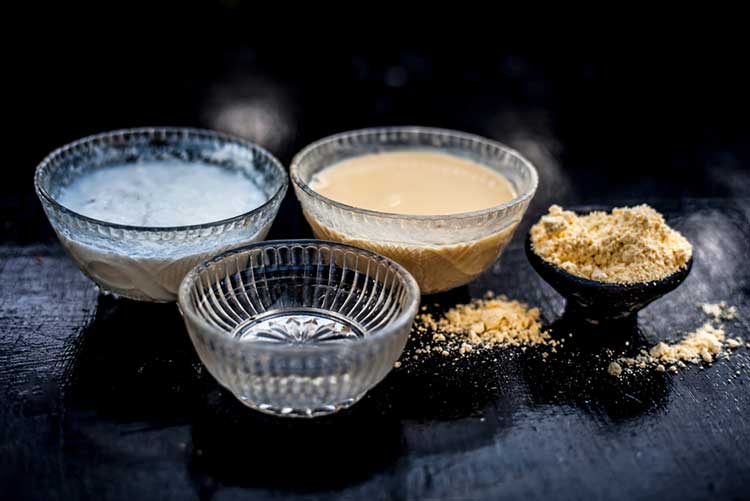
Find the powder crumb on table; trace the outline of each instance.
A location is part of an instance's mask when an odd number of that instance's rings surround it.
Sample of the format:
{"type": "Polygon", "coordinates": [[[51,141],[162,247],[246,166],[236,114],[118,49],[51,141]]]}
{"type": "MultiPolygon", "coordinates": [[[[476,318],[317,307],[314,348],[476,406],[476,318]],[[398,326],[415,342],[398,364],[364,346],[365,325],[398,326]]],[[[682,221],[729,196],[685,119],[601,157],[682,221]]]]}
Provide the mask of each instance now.
{"type": "Polygon", "coordinates": [[[733,306],[727,306],[725,301],[713,304],[711,303],[703,303],[699,305],[703,312],[707,315],[713,317],[714,321],[718,322],[722,320],[731,320],[736,317],[737,309],[733,306]]]}
{"type": "Polygon", "coordinates": [[[531,244],[534,252],[544,259],[574,275],[601,282],[625,284],[658,280],[685,268],[692,255],[692,246],[681,234],[667,225],[662,215],[650,206],[644,204],[639,206],[616,208],[610,213],[596,211],[580,216],[557,205],[551,206],[548,211],[531,229],[531,244]]]}
{"type": "Polygon", "coordinates": [[[739,338],[735,338],[733,339],[731,338],[726,340],[726,346],[730,349],[736,349],[742,346],[742,340],[739,338]]]}
{"type": "Polygon", "coordinates": [[[613,376],[618,377],[622,374],[622,370],[623,370],[620,364],[616,362],[611,362],[608,367],[608,373],[613,376]]]}

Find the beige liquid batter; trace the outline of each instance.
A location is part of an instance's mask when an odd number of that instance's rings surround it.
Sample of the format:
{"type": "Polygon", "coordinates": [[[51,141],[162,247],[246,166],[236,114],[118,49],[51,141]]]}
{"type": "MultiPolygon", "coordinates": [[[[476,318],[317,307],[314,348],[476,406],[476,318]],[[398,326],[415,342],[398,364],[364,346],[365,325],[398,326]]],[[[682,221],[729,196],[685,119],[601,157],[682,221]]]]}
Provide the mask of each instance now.
{"type": "MultiPolygon", "coordinates": [[[[311,188],[329,198],[348,205],[380,212],[411,215],[448,215],[491,208],[513,199],[515,193],[510,183],[500,174],[482,165],[463,158],[431,151],[410,151],[366,155],[350,159],[324,169],[312,179],[311,188]]],[[[378,228],[378,236],[368,234],[368,224],[353,224],[320,221],[312,212],[304,211],[317,238],[337,241],[369,249],[393,259],[401,264],[415,277],[423,294],[444,291],[468,283],[494,262],[511,238],[518,221],[513,220],[499,229],[477,229],[476,239],[458,243],[438,244],[424,240],[408,227],[393,223],[393,234],[385,234],[382,226],[378,228]]],[[[433,223],[415,221],[408,224],[428,225],[433,223]]]]}
{"type": "Polygon", "coordinates": [[[517,223],[501,231],[481,239],[459,244],[443,245],[439,246],[408,242],[394,242],[354,237],[321,224],[305,212],[306,218],[310,224],[316,237],[323,240],[335,241],[367,249],[392,259],[402,265],[412,274],[419,285],[422,294],[430,294],[449,290],[468,283],[479,275],[497,259],[512,237],[517,223]]]}
{"type": "Polygon", "coordinates": [[[444,215],[475,211],[490,208],[511,200],[515,194],[509,182],[499,174],[487,167],[466,159],[441,153],[425,151],[403,151],[359,156],[333,165],[316,174],[310,185],[312,189],[333,200],[352,206],[381,212],[411,215],[444,215]]]}

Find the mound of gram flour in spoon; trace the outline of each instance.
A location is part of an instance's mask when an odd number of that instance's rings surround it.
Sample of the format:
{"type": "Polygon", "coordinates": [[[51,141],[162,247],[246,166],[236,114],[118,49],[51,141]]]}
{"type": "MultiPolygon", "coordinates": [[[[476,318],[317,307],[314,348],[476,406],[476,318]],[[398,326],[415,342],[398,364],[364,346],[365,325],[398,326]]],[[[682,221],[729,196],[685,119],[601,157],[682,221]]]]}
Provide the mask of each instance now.
{"type": "Polygon", "coordinates": [[[585,215],[579,215],[555,205],[531,228],[531,242],[534,252],[544,259],[574,275],[602,282],[625,284],[660,280],[684,268],[692,255],[692,246],[681,234],[667,225],[662,215],[650,206],[644,204],[639,206],[616,208],[610,213],[595,211],[585,215]]]}

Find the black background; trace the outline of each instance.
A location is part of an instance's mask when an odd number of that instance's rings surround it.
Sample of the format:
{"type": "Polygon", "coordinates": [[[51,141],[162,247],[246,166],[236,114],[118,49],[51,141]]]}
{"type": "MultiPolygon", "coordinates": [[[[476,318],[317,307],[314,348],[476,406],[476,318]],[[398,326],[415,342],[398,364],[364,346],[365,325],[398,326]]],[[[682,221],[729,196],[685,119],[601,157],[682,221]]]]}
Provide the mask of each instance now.
{"type": "MultiPolygon", "coordinates": [[[[618,383],[605,373],[611,350],[634,349],[697,327],[703,320],[695,303],[725,299],[740,308],[740,319],[729,326],[730,334],[748,336],[749,294],[750,140],[746,43],[722,38],[731,29],[689,29],[684,35],[645,40],[636,24],[607,39],[586,29],[576,29],[586,42],[575,48],[561,46],[567,32],[543,37],[538,26],[524,36],[481,39],[470,24],[445,32],[438,43],[400,43],[390,23],[379,24],[376,38],[334,22],[329,28],[256,12],[253,5],[226,2],[189,9],[188,20],[146,8],[114,7],[90,21],[86,15],[47,16],[50,25],[27,24],[22,37],[5,45],[5,114],[4,172],[0,188],[0,497],[15,499],[239,498],[280,496],[460,499],[510,497],[594,498],[749,498],[744,483],[750,472],[750,378],[746,350],[705,370],[692,367],[675,376],[650,374],[618,383]],[[567,354],[544,363],[535,351],[503,350],[451,365],[436,361],[395,372],[351,411],[315,422],[280,422],[245,410],[201,370],[174,306],[143,305],[101,297],[62,252],[33,192],[33,167],[53,148],[95,132],[147,124],[215,128],[251,139],[270,149],[285,165],[303,145],[334,132],[376,125],[423,125],[453,128],[488,136],[518,148],[537,165],[542,183],[520,233],[551,203],[612,205],[650,201],[696,245],[696,265],[684,286],[642,312],[639,325],[593,332],[559,318],[564,304],[527,266],[518,235],[499,264],[470,286],[425,302],[447,305],[491,289],[538,305],[558,336],[576,332],[567,354]]],[[[290,191],[268,238],[310,237],[310,232],[290,191]]]]}

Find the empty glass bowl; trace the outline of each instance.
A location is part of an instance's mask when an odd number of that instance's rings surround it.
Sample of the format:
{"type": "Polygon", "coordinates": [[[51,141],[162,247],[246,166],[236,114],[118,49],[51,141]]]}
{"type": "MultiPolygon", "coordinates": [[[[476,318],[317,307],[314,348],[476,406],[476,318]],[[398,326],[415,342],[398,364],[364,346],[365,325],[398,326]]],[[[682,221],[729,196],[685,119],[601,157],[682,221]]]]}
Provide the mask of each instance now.
{"type": "Polygon", "coordinates": [[[266,413],[285,416],[306,417],[329,414],[353,404],[387,375],[402,352],[418,307],[419,289],[413,277],[397,263],[369,251],[342,244],[312,240],[267,241],[230,251],[199,265],[184,278],[179,291],[179,307],[198,355],[213,376],[247,406],[266,413]]]}
{"type": "Polygon", "coordinates": [[[216,132],[184,128],[142,128],[116,131],[87,137],[56,150],[46,157],[36,169],[35,188],[48,218],[63,245],[82,271],[104,291],[139,300],[159,302],[174,301],[182,278],[198,263],[224,250],[263,239],[270,227],[288,186],[286,171],[270,153],[251,143],[216,132]],[[266,202],[251,211],[221,221],[185,226],[159,227],[128,226],[90,218],[63,206],[58,200],[62,190],[76,179],[102,167],[148,161],[171,161],[207,163],[240,173],[252,181],[265,195],[266,202]]]}
{"type": "Polygon", "coordinates": [[[474,135],[448,130],[417,127],[388,127],[354,131],[330,136],[308,146],[293,158],[290,174],[296,194],[316,237],[364,247],[396,260],[414,275],[423,294],[441,292],[470,282],[494,262],[510,240],[537,188],[537,173],[531,163],[516,152],[496,142],[474,135]],[[334,201],[314,191],[310,186],[313,176],[330,165],[361,155],[405,150],[435,151],[470,159],[498,172],[510,182],[516,194],[512,200],[497,206],[472,212],[439,216],[390,214],[359,208],[334,201]]]}

